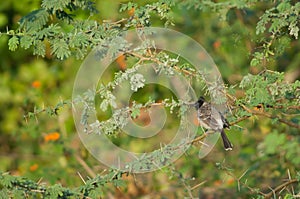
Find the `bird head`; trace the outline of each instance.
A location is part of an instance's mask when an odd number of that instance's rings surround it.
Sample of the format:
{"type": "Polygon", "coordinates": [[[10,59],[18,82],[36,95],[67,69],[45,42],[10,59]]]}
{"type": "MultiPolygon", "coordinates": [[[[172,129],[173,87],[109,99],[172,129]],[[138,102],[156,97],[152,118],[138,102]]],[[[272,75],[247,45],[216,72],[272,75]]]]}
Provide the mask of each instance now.
{"type": "Polygon", "coordinates": [[[198,109],[202,106],[205,101],[205,100],[203,96],[200,96],[200,97],[196,103],[194,105],[195,108],[198,109]]]}

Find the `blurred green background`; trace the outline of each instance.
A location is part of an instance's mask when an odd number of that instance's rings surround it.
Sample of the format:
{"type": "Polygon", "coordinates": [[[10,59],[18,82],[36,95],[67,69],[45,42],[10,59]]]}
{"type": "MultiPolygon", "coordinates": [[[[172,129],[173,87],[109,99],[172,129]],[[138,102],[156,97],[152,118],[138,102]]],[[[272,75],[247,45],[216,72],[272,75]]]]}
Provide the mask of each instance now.
{"type": "MultiPolygon", "coordinates": [[[[65,186],[74,187],[83,184],[77,172],[85,176],[91,176],[103,172],[106,168],[94,159],[85,149],[78,138],[74,125],[70,105],[66,105],[58,111],[58,116],[50,116],[45,113],[38,114],[35,119],[27,119],[23,116],[34,111],[34,107],[55,107],[59,102],[71,99],[73,82],[81,61],[70,58],[63,61],[53,58],[48,48],[45,58],[33,56],[31,50],[18,49],[15,53],[8,50],[8,35],[2,34],[0,40],[0,171],[8,171],[15,175],[26,176],[36,181],[41,180],[50,184],[59,183],[65,186]]],[[[252,194],[249,189],[243,188],[238,191],[236,179],[216,167],[216,163],[224,163],[238,177],[247,171],[243,179],[247,179],[250,187],[266,190],[278,184],[284,179],[288,178],[288,171],[293,176],[300,168],[299,130],[280,124],[275,125],[266,119],[252,118],[238,124],[243,130],[234,129],[228,134],[234,145],[234,151],[226,153],[219,142],[211,153],[203,159],[197,159],[197,146],[193,147],[189,152],[175,163],[176,169],[186,177],[195,177],[190,183],[195,185],[206,182],[192,191],[197,192],[227,194],[228,198],[245,198],[252,194]]],[[[221,15],[214,12],[189,9],[183,6],[175,7],[172,14],[175,24],[172,28],[185,34],[197,40],[209,53],[219,68],[225,83],[232,85],[239,83],[247,73],[257,73],[263,68],[257,67],[250,67],[251,53],[257,48],[256,44],[260,38],[255,33],[256,24],[262,12],[272,6],[272,2],[261,2],[249,9],[240,10],[236,9],[229,10],[224,20],[221,15]]],[[[167,172],[157,172],[141,175],[137,175],[136,180],[128,178],[128,187],[117,191],[112,187],[108,187],[107,192],[124,199],[128,193],[133,197],[147,195],[153,192],[153,197],[164,196],[171,198],[182,197],[186,195],[184,186],[175,180],[170,179],[167,172]]],[[[18,20],[23,16],[40,7],[41,2],[33,0],[7,0],[0,3],[0,29],[2,33],[18,27],[18,20]]],[[[293,40],[284,53],[268,65],[268,69],[284,72],[287,80],[292,82],[300,78],[300,45],[298,40],[293,40]]],[[[120,4],[127,1],[113,1],[104,0],[95,2],[99,13],[91,17],[100,22],[106,19],[114,21],[130,15],[125,12],[119,13],[120,4]]],[[[153,26],[163,26],[163,22],[154,17],[151,22],[153,26]]],[[[141,6],[155,1],[135,1],[141,6]]],[[[88,15],[79,13],[78,18],[85,19],[88,15]]],[[[142,145],[132,147],[144,147],[142,145]]]]}

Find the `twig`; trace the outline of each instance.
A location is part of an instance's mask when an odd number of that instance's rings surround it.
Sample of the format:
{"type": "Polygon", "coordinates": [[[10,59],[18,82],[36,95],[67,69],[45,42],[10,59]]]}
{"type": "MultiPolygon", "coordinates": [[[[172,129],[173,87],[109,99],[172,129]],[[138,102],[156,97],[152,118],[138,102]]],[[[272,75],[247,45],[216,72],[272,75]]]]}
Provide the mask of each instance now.
{"type": "Polygon", "coordinates": [[[96,176],[96,174],[94,172],[86,163],[79,155],[75,154],[75,156],[76,160],[80,163],[89,175],[93,178],[97,177],[96,176]]]}
{"type": "Polygon", "coordinates": [[[201,135],[202,136],[197,137],[188,143],[189,144],[194,144],[202,140],[206,137],[206,134],[205,133],[201,135]]]}
{"type": "Polygon", "coordinates": [[[182,182],[188,193],[190,198],[193,199],[194,199],[194,197],[192,193],[192,190],[184,181],[183,179],[182,182]]]}
{"type": "Polygon", "coordinates": [[[241,105],[242,108],[248,112],[255,115],[259,115],[272,119],[279,119],[277,120],[288,125],[292,127],[300,129],[300,125],[297,124],[281,118],[274,116],[273,116],[270,114],[262,111],[258,111],[250,109],[244,105],[241,105]]]}
{"type": "Polygon", "coordinates": [[[103,23],[112,24],[119,24],[125,21],[129,21],[128,20],[127,18],[123,18],[117,21],[113,22],[109,20],[103,20],[103,23]]]}
{"type": "Polygon", "coordinates": [[[234,178],[235,182],[236,180],[238,184],[238,188],[240,188],[240,184],[241,184],[248,189],[253,193],[257,193],[257,192],[265,197],[266,195],[266,194],[251,187],[244,182],[241,181],[241,180],[247,172],[249,170],[247,170],[239,177],[236,176],[231,172],[227,170],[225,170],[225,173],[230,176],[234,178]]]}
{"type": "MultiPolygon", "coordinates": [[[[160,60],[153,57],[145,57],[137,53],[133,52],[126,52],[126,54],[128,54],[138,58],[143,61],[153,61],[153,62],[158,64],[161,65],[163,64],[160,60]]],[[[196,76],[196,74],[184,69],[182,69],[179,67],[175,65],[175,66],[172,67],[178,71],[185,73],[187,75],[192,76],[196,76]]]]}
{"type": "MultiPolygon", "coordinates": [[[[249,113],[253,114],[254,115],[258,115],[266,117],[272,119],[279,119],[277,120],[288,125],[292,127],[300,129],[300,125],[294,123],[284,119],[274,116],[273,116],[270,114],[262,111],[258,111],[250,109],[244,105],[242,103],[241,107],[249,113]]],[[[230,95],[231,94],[226,93],[226,95],[231,101],[235,102],[236,100],[236,98],[235,97],[230,95]]],[[[235,122],[231,123],[234,124],[235,124],[244,120],[250,117],[246,116],[246,117],[241,118],[235,122]]],[[[298,106],[293,106],[288,108],[294,108],[298,109],[300,107],[298,106]]]]}
{"type": "Polygon", "coordinates": [[[193,190],[201,186],[207,182],[208,181],[204,181],[192,187],[191,190],[193,190]]]}
{"type": "Polygon", "coordinates": [[[232,126],[236,124],[249,118],[250,117],[252,116],[245,116],[243,117],[242,117],[235,121],[230,123],[230,126],[232,126]]]}
{"type": "Polygon", "coordinates": [[[266,194],[264,194],[264,196],[266,199],[271,198],[273,194],[279,191],[287,186],[292,184],[294,183],[298,183],[298,179],[293,179],[291,180],[290,180],[278,186],[274,189],[268,193],[266,194]]]}

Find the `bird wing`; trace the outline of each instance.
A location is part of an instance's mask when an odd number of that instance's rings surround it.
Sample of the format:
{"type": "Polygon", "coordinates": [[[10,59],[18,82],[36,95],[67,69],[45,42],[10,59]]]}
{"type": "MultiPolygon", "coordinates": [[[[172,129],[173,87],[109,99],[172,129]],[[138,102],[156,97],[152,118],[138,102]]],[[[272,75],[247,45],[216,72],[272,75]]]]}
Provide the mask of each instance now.
{"type": "Polygon", "coordinates": [[[207,103],[205,102],[200,108],[198,111],[198,117],[200,121],[200,124],[205,128],[214,130],[218,131],[217,130],[223,129],[223,127],[224,123],[222,119],[222,115],[209,103],[207,103]]]}
{"type": "Polygon", "coordinates": [[[226,118],[223,116],[224,115],[219,112],[221,116],[221,118],[223,122],[223,128],[228,128],[229,130],[230,126],[230,125],[226,118]]]}

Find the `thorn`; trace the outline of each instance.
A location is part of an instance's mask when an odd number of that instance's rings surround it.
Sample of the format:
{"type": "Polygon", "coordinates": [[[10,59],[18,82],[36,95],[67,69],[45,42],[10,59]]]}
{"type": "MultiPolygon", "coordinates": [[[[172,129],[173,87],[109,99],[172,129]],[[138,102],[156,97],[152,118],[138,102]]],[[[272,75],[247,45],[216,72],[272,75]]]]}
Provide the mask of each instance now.
{"type": "Polygon", "coordinates": [[[81,174],[79,173],[81,172],[77,172],[77,173],[83,182],[85,185],[86,183],[81,174]]]}

